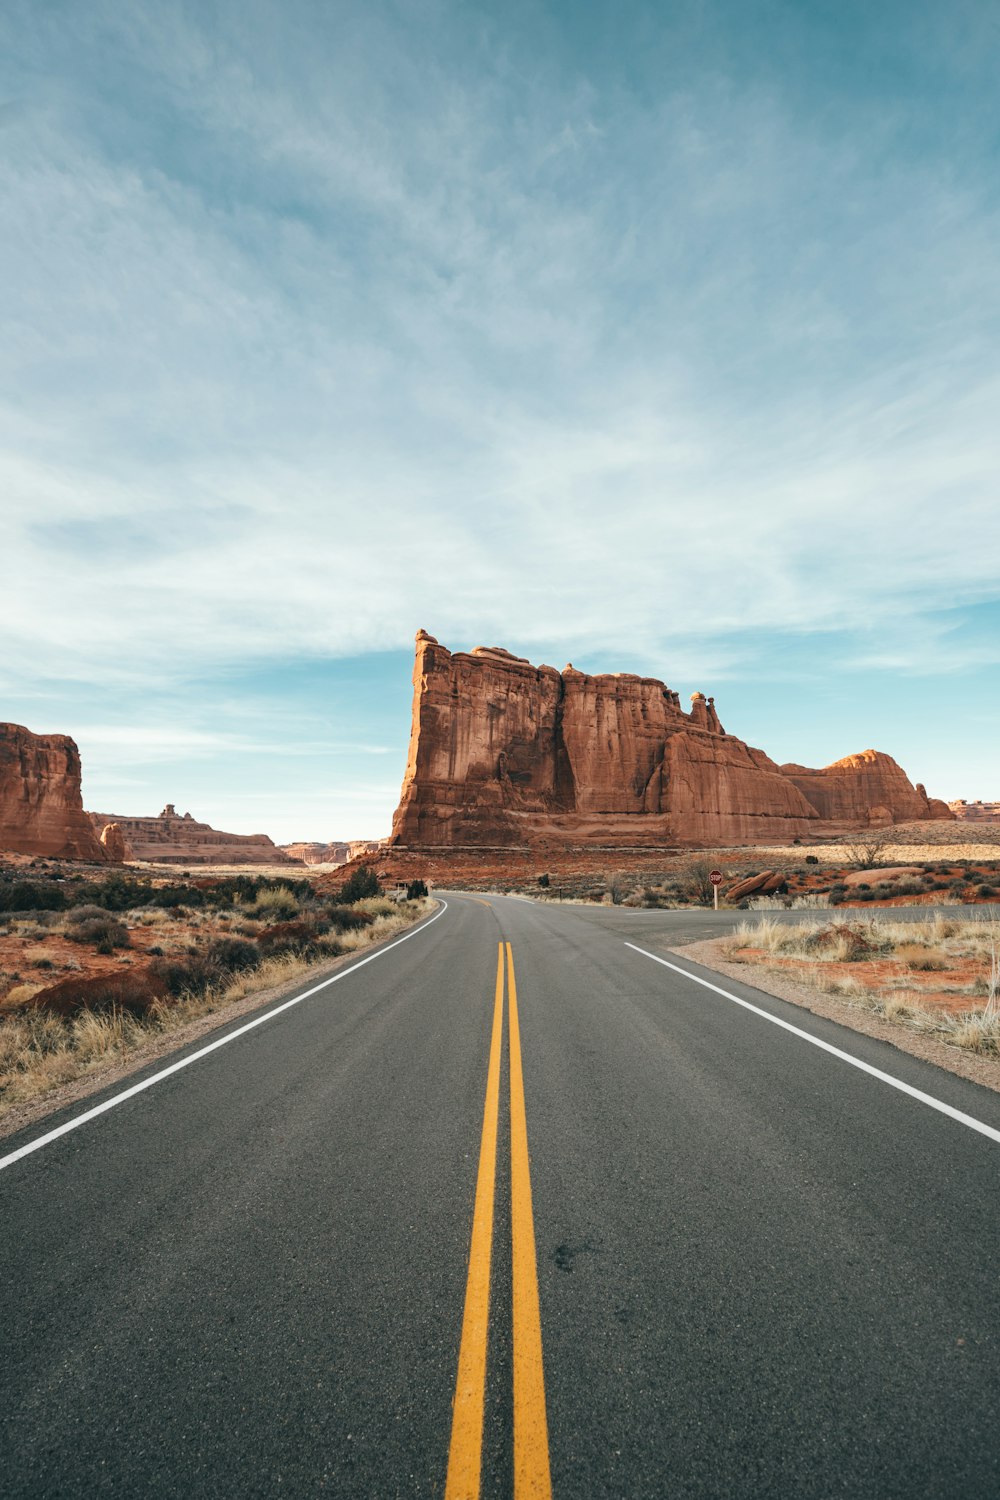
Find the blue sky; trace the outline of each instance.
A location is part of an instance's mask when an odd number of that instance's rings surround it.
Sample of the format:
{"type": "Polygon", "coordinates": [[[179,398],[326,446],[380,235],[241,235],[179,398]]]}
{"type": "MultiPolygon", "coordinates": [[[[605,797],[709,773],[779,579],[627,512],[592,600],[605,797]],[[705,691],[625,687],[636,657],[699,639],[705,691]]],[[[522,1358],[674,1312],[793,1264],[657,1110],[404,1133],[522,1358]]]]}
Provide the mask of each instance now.
{"type": "Polygon", "coordinates": [[[871,744],[889,751],[935,795],[999,798],[1000,458],[999,11],[990,3],[573,3],[63,3],[9,3],[0,16],[0,288],[5,334],[0,351],[0,717],[75,735],[83,751],[85,803],[99,811],[152,812],[169,799],[220,826],[287,839],[377,835],[387,831],[406,757],[412,636],[421,625],[455,648],[494,643],[557,666],[652,672],[681,692],[714,692],[724,725],[780,759],[820,764],[871,744]]]}

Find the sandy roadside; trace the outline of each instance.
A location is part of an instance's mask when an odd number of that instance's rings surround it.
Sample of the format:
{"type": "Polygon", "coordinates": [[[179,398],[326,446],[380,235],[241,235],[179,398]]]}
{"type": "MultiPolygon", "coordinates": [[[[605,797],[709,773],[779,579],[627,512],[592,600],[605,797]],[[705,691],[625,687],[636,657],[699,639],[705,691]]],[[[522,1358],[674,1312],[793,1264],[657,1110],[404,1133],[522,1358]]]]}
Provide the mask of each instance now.
{"type": "Polygon", "coordinates": [[[789,1002],[865,1035],[889,1043],[904,1052],[935,1064],[960,1077],[1000,1092],[1000,1059],[983,1056],[909,1030],[903,1025],[888,1022],[837,997],[827,995],[759,965],[727,961],[722,951],[726,939],[709,939],[668,950],[676,956],[692,961],[728,978],[756,988],[769,995],[789,1002]]]}

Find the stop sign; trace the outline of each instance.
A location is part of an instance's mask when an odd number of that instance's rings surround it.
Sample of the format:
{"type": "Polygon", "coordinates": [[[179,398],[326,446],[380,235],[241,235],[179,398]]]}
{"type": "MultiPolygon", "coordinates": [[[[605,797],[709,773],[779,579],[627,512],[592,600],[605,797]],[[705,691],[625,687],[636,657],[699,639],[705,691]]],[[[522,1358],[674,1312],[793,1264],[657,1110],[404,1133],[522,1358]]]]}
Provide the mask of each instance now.
{"type": "Polygon", "coordinates": [[[723,875],[721,871],[717,869],[712,869],[710,872],[710,880],[713,885],[717,886],[721,884],[723,879],[723,875]]]}

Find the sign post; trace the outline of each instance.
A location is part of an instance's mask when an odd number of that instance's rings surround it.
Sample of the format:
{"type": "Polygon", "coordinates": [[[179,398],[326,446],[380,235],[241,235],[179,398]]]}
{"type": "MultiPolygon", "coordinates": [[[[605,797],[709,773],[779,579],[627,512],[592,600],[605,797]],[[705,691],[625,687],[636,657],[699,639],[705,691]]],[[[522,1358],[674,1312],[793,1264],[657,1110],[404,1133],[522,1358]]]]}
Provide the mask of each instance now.
{"type": "Polygon", "coordinates": [[[712,869],[709,877],[713,887],[714,910],[718,911],[718,891],[723,879],[723,875],[721,871],[717,869],[712,869]]]}

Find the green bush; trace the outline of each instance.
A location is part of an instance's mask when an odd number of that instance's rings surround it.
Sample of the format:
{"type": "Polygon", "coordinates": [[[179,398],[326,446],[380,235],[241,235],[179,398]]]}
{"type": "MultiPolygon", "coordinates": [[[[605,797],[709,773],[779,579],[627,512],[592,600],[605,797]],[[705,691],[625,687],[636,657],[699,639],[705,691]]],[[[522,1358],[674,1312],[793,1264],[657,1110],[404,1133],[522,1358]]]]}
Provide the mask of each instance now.
{"type": "Polygon", "coordinates": [[[0,881],[0,911],[21,912],[40,910],[60,911],[65,909],[68,903],[65,892],[45,882],[34,882],[18,880],[10,881],[0,881]]]}
{"type": "MultiPolygon", "coordinates": [[[[407,888],[407,900],[417,900],[427,897],[428,893],[428,888],[424,880],[418,878],[408,883],[407,888]]],[[[548,886],[549,882],[548,875],[539,877],[539,884],[548,886]]]]}
{"type": "Polygon", "coordinates": [[[207,953],[207,963],[220,970],[227,972],[238,972],[255,968],[260,964],[261,954],[257,944],[240,938],[219,938],[211,944],[207,953]]]}
{"type": "Polygon", "coordinates": [[[360,865],[352,874],[342,887],[338,898],[341,903],[349,905],[366,898],[381,895],[382,890],[375,872],[365,865],[360,865]]]}

